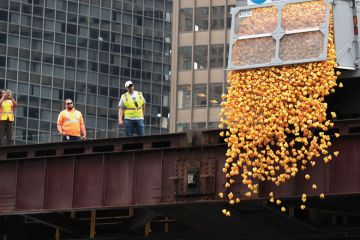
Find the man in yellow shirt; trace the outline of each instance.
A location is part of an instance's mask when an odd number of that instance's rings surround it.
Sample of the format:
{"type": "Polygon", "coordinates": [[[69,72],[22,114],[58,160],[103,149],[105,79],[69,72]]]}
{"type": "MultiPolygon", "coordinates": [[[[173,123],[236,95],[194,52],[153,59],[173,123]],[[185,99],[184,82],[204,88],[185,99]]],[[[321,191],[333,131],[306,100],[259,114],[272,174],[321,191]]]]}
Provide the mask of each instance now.
{"type": "Polygon", "coordinates": [[[59,132],[63,137],[63,141],[74,141],[84,139],[86,139],[86,131],[83,119],[81,112],[77,110],[74,108],[72,99],[68,98],[66,99],[65,100],[65,110],[61,111],[58,117],[57,124],[57,128],[59,132]]]}
{"type": "Polygon", "coordinates": [[[126,136],[132,136],[135,131],[138,136],[144,135],[144,122],[145,104],[146,102],[141,92],[137,91],[134,91],[134,84],[130,81],[126,81],[125,86],[127,92],[121,96],[119,104],[119,123],[120,127],[124,126],[125,128],[126,136]]]}
{"type": "Polygon", "coordinates": [[[10,145],[12,144],[12,128],[14,120],[14,110],[17,106],[17,102],[13,99],[12,94],[10,90],[1,90],[0,107],[0,147],[2,144],[2,142],[4,134],[6,131],[7,144],[10,145]]]}

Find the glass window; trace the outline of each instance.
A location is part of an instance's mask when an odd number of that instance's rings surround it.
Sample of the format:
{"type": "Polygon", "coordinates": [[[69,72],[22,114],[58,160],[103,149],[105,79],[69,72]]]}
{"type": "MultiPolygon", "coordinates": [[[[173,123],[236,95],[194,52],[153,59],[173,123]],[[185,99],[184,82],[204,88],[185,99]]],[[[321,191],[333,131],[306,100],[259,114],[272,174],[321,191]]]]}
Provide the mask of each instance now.
{"type": "Polygon", "coordinates": [[[40,111],[41,119],[44,120],[50,120],[51,112],[49,110],[45,110],[41,109],[40,111]]]}
{"type": "Polygon", "coordinates": [[[191,96],[191,89],[190,85],[179,85],[177,89],[177,108],[180,109],[188,109],[190,108],[191,96]]]}
{"type": "MultiPolygon", "coordinates": [[[[8,69],[7,72],[7,78],[10,79],[17,80],[17,72],[16,70],[12,70],[8,69]]],[[[7,84],[11,84],[12,86],[13,82],[10,83],[8,80],[7,84]]],[[[16,91],[16,83],[15,86],[14,91],[16,91]]]]}
{"type": "Polygon", "coordinates": [[[210,52],[210,68],[223,68],[224,66],[223,62],[224,58],[224,45],[222,44],[218,44],[214,45],[211,45],[210,52]]]}
{"type": "Polygon", "coordinates": [[[54,64],[59,65],[64,65],[64,57],[62,56],[56,56],[55,54],[54,59],[54,64]]]}
{"type": "Polygon", "coordinates": [[[230,29],[231,27],[231,19],[232,15],[230,13],[232,7],[236,7],[233,5],[231,6],[227,6],[226,16],[227,14],[226,21],[227,29],[230,29]]]}
{"type": "Polygon", "coordinates": [[[32,39],[32,44],[31,49],[34,50],[42,50],[42,45],[40,40],[38,40],[32,39]]]}
{"type": "MultiPolygon", "coordinates": [[[[52,77],[50,76],[44,76],[43,74],[41,81],[42,84],[47,86],[51,86],[52,84],[52,77]]],[[[54,87],[56,82],[54,79],[54,87]]],[[[62,88],[62,85],[61,86],[62,88]]]]}
{"type": "Polygon", "coordinates": [[[177,132],[181,132],[186,131],[190,129],[190,124],[188,123],[177,123],[176,126],[176,130],[177,132]]]}
{"type": "Polygon", "coordinates": [[[53,55],[49,54],[43,53],[43,61],[47,63],[52,63],[53,61],[53,55]]]}
{"type": "Polygon", "coordinates": [[[51,32],[44,31],[44,39],[49,41],[53,41],[54,39],[54,34],[51,32]]]}
{"type": "MultiPolygon", "coordinates": [[[[188,32],[192,31],[193,25],[193,9],[191,8],[187,8],[183,9],[180,9],[179,18],[179,31],[182,32],[188,32]]],[[[152,24],[152,21],[151,22],[152,24]]]]}
{"type": "Polygon", "coordinates": [[[19,63],[19,69],[25,71],[29,71],[29,61],[20,60],[19,63]]]}
{"type": "Polygon", "coordinates": [[[19,33],[19,29],[20,29],[19,25],[9,24],[9,33],[12,33],[18,35],[19,33]]]}
{"type": "Polygon", "coordinates": [[[70,79],[74,80],[75,78],[75,70],[67,68],[64,70],[66,70],[65,73],[65,77],[66,79],[70,79]]]}
{"type": "Polygon", "coordinates": [[[64,55],[65,49],[64,45],[59,44],[55,44],[55,53],[58,54],[64,55]]]}
{"type": "Polygon", "coordinates": [[[181,70],[187,70],[192,68],[192,56],[191,58],[192,52],[192,47],[190,46],[186,46],[188,47],[179,47],[178,58],[178,69],[181,70]]]}
{"type": "Polygon", "coordinates": [[[45,17],[52,19],[56,18],[55,17],[55,11],[52,9],[45,9],[45,17]]]}
{"type": "Polygon", "coordinates": [[[91,17],[99,18],[100,16],[100,8],[92,6],[91,5],[90,13],[91,17]]]}
{"type": "Polygon", "coordinates": [[[44,40],[43,47],[43,51],[46,52],[51,53],[53,52],[53,48],[54,44],[51,42],[45,42],[44,40]]]}
{"type": "Polygon", "coordinates": [[[18,48],[10,47],[8,47],[8,56],[10,56],[17,57],[18,55],[18,48]]]}
{"type": "Polygon", "coordinates": [[[30,87],[30,95],[39,96],[40,94],[40,87],[37,85],[35,85],[31,84],[30,87]]]}
{"type": "Polygon", "coordinates": [[[208,24],[209,8],[207,7],[199,7],[201,8],[196,8],[195,13],[195,19],[194,30],[197,31],[207,31],[208,29],[208,24]]]}
{"type": "Polygon", "coordinates": [[[76,75],[76,80],[79,81],[86,81],[86,73],[85,71],[77,70],[76,75]]]}
{"type": "Polygon", "coordinates": [[[76,92],[75,97],[76,95],[75,100],[77,103],[85,103],[85,99],[86,95],[81,93],[76,92]]]}
{"type": "Polygon", "coordinates": [[[20,34],[23,36],[30,36],[31,32],[31,28],[23,26],[21,26],[20,34]]]}
{"type": "Polygon", "coordinates": [[[194,85],[193,88],[193,107],[205,107],[207,102],[206,85],[204,84],[200,84],[198,85],[194,85]]]}
{"type": "Polygon", "coordinates": [[[56,33],[55,37],[55,41],[60,43],[64,43],[65,41],[65,35],[64,34],[56,33]]]}
{"type": "Polygon", "coordinates": [[[72,24],[67,24],[67,33],[70,34],[74,34],[75,35],[77,31],[77,29],[76,25],[72,24]]]}
{"type": "Polygon", "coordinates": [[[20,3],[12,2],[10,2],[10,10],[12,11],[19,12],[20,10],[20,3]]]}
{"type": "Polygon", "coordinates": [[[17,36],[12,35],[8,35],[8,44],[14,46],[18,46],[19,42],[19,37],[17,36]]]}
{"type": "Polygon", "coordinates": [[[6,57],[2,56],[0,56],[0,67],[5,67],[6,63],[6,57]]]}
{"type": "Polygon", "coordinates": [[[40,75],[39,74],[31,73],[30,76],[30,82],[33,83],[40,84],[40,75]]]}
{"type": "Polygon", "coordinates": [[[218,83],[214,84],[210,84],[209,87],[209,105],[212,106],[219,106],[221,102],[222,101],[221,96],[223,92],[223,88],[221,83],[218,83]]]}
{"type": "Polygon", "coordinates": [[[61,67],[55,66],[54,69],[54,75],[59,77],[63,77],[64,75],[64,70],[62,66],[61,67]]]}
{"type": "Polygon", "coordinates": [[[78,28],[78,32],[80,36],[87,37],[88,37],[88,31],[89,29],[88,28],[79,26],[78,28]]]}
{"type": "MultiPolygon", "coordinates": [[[[7,38],[6,34],[0,34],[0,43],[5,44],[7,43],[7,38]]],[[[5,53],[0,53],[3,54],[5,53]]]]}
{"type": "Polygon", "coordinates": [[[42,16],[43,14],[43,8],[42,7],[34,6],[33,9],[33,14],[38,16],[42,16]]]}
{"type": "Polygon", "coordinates": [[[20,14],[16,13],[10,13],[10,19],[9,19],[11,23],[19,24],[20,22],[20,14]]]}
{"type": "Polygon", "coordinates": [[[31,55],[31,59],[35,61],[41,61],[41,52],[36,51],[32,51],[31,55]]]}
{"type": "Polygon", "coordinates": [[[46,98],[52,99],[51,98],[51,89],[52,88],[43,86],[42,88],[41,86],[41,97],[46,98]]]}
{"type": "Polygon", "coordinates": [[[200,69],[204,69],[208,68],[208,60],[207,62],[208,54],[208,47],[207,45],[203,45],[201,46],[195,46],[194,55],[194,68],[195,70],[200,69]]]}
{"type": "Polygon", "coordinates": [[[199,130],[207,128],[206,127],[206,123],[205,122],[201,122],[199,123],[193,123],[192,126],[193,131],[194,130],[199,129],[199,130]]]}
{"type": "Polygon", "coordinates": [[[12,58],[8,58],[7,60],[8,64],[8,68],[17,69],[18,67],[18,63],[17,59],[12,58]]]}
{"type": "Polygon", "coordinates": [[[80,12],[79,10],[80,14],[84,15],[88,15],[89,13],[89,6],[88,5],[80,4],[80,12]]]}
{"type": "Polygon", "coordinates": [[[34,17],[33,16],[33,21],[32,26],[38,28],[43,28],[43,20],[42,18],[34,17]]]}
{"type": "Polygon", "coordinates": [[[216,6],[211,8],[211,29],[214,30],[219,30],[224,29],[224,6],[216,6]]]}
{"type": "Polygon", "coordinates": [[[87,48],[88,44],[88,42],[86,38],[78,38],[78,45],[79,47],[83,47],[87,48]]]}
{"type": "Polygon", "coordinates": [[[27,93],[28,95],[28,89],[29,85],[28,84],[20,83],[18,85],[18,92],[26,95],[27,93]]]}
{"type": "Polygon", "coordinates": [[[39,98],[38,97],[34,97],[30,96],[29,99],[29,105],[32,106],[38,107],[39,105],[39,98]]]}
{"type": "Polygon", "coordinates": [[[78,9],[78,4],[76,3],[69,2],[68,5],[68,12],[72,12],[77,13],[78,9]]]}
{"type": "Polygon", "coordinates": [[[18,80],[24,82],[28,82],[29,78],[29,76],[28,72],[23,72],[19,71],[19,73],[18,80]]]}

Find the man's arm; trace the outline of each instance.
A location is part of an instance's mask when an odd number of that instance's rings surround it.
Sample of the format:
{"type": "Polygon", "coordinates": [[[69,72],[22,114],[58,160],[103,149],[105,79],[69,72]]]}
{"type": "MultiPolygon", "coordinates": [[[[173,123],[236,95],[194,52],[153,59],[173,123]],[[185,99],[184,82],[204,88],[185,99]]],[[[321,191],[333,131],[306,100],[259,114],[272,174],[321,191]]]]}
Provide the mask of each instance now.
{"type": "Polygon", "coordinates": [[[119,117],[119,123],[120,127],[122,127],[124,123],[123,122],[124,111],[120,106],[119,109],[119,115],[118,113],[119,117]]]}
{"type": "Polygon", "coordinates": [[[124,124],[123,120],[124,114],[124,106],[123,97],[121,96],[118,106],[119,108],[118,115],[119,119],[118,120],[120,128],[121,126],[122,128],[124,124]]]}
{"type": "Polygon", "coordinates": [[[142,98],[144,103],[143,104],[142,106],[143,116],[145,116],[146,105],[145,107],[146,102],[145,98],[144,98],[142,93],[140,91],[141,95],[141,99],[142,98]]]}
{"type": "Polygon", "coordinates": [[[6,95],[4,93],[2,97],[0,100],[0,107],[2,104],[4,100],[5,102],[6,95]]]}
{"type": "Polygon", "coordinates": [[[12,108],[14,109],[17,108],[17,104],[15,100],[14,100],[12,96],[11,95],[11,99],[9,100],[11,100],[13,104],[12,108]]]}
{"type": "Polygon", "coordinates": [[[80,132],[82,136],[82,139],[86,139],[87,137],[86,129],[85,126],[82,114],[80,112],[80,132]]]}
{"type": "Polygon", "coordinates": [[[62,130],[62,126],[63,120],[61,114],[61,112],[58,117],[57,123],[57,127],[59,134],[64,135],[63,131],[62,130]]]}

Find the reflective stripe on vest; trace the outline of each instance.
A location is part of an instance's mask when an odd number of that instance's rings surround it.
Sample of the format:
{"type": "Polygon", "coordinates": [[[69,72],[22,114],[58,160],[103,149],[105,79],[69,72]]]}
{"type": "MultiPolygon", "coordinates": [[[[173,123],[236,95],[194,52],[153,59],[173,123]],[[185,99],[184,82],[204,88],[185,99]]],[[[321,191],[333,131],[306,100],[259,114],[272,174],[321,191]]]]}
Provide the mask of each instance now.
{"type": "Polygon", "coordinates": [[[5,120],[14,121],[14,116],[12,108],[12,101],[10,100],[4,100],[2,104],[0,110],[0,120],[5,120]]]}
{"type": "Polygon", "coordinates": [[[123,102],[125,107],[124,112],[125,118],[139,118],[143,117],[143,114],[142,107],[144,103],[143,97],[141,92],[137,92],[136,100],[137,106],[132,98],[129,93],[126,93],[122,95],[123,102]]]}

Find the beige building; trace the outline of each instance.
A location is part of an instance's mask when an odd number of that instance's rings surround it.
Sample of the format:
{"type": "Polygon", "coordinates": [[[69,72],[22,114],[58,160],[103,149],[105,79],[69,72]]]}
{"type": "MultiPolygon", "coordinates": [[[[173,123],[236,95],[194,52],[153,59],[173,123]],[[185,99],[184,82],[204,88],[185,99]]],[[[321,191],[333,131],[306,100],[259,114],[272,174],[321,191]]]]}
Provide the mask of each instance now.
{"type": "Polygon", "coordinates": [[[192,129],[217,128],[219,123],[219,115],[220,111],[221,95],[224,91],[226,83],[226,75],[229,35],[231,21],[230,8],[236,6],[236,0],[200,0],[188,1],[180,0],[173,2],[173,29],[172,52],[172,66],[171,71],[172,75],[171,98],[170,132],[177,132],[192,129]]]}

